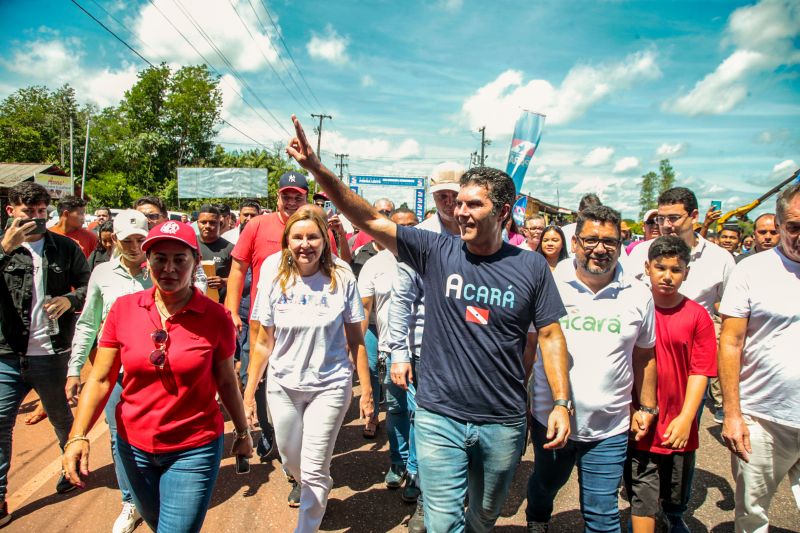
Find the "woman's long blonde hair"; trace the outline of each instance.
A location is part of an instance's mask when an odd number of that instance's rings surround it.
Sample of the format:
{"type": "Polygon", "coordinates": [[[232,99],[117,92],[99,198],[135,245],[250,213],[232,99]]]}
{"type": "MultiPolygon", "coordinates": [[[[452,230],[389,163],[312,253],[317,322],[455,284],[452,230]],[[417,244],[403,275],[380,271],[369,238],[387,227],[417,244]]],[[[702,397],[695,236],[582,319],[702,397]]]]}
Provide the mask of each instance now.
{"type": "Polygon", "coordinates": [[[285,293],[287,288],[291,286],[301,274],[292,256],[288,246],[289,233],[294,224],[300,221],[309,220],[316,224],[322,236],[323,242],[323,248],[319,263],[321,271],[330,278],[330,293],[336,292],[336,266],[334,260],[326,221],[316,208],[309,206],[299,208],[287,221],[281,240],[281,255],[276,280],[279,280],[281,292],[285,293]]]}

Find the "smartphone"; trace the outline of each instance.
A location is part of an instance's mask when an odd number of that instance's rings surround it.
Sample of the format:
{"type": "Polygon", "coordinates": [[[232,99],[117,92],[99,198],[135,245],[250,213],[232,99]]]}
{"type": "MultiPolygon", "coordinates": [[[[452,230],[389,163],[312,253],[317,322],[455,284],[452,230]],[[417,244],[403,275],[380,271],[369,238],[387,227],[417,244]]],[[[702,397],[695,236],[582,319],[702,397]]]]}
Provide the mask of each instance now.
{"type": "Polygon", "coordinates": [[[715,211],[721,211],[722,209],[722,202],[720,201],[712,201],[711,204],[712,209],[715,211]]]}
{"type": "Polygon", "coordinates": [[[323,205],[323,209],[329,217],[337,213],[337,212],[336,208],[332,201],[327,200],[329,201],[325,201],[323,205]]]}
{"type": "Polygon", "coordinates": [[[236,474],[244,474],[249,473],[250,469],[249,459],[245,456],[240,455],[236,455],[236,464],[235,468],[236,474]]]}
{"type": "MultiPolygon", "coordinates": [[[[35,218],[33,219],[25,220],[22,224],[32,221],[36,223],[36,225],[33,230],[28,233],[31,235],[40,235],[45,233],[47,229],[46,227],[47,219],[43,218],[35,218]]],[[[13,224],[15,219],[11,216],[7,221],[5,228],[7,231],[13,224]]]]}

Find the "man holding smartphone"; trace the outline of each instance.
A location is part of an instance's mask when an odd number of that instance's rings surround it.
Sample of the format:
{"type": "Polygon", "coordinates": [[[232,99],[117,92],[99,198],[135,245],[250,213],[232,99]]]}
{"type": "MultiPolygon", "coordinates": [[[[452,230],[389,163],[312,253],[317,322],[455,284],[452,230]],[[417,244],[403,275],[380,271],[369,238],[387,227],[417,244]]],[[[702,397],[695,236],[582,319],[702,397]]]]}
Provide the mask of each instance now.
{"type": "MultiPolygon", "coordinates": [[[[76,315],[74,311],[82,307],[90,274],[88,263],[77,244],[71,239],[46,230],[42,221],[46,217],[50,196],[45,188],[35,183],[24,182],[11,188],[6,213],[13,219],[0,239],[0,365],[0,528],[11,520],[6,504],[7,480],[12,452],[12,432],[21,402],[32,388],[37,391],[62,448],[67,439],[73,420],[64,390],[76,315]]],[[[75,488],[62,474],[55,490],[61,494],[75,488]]]]}

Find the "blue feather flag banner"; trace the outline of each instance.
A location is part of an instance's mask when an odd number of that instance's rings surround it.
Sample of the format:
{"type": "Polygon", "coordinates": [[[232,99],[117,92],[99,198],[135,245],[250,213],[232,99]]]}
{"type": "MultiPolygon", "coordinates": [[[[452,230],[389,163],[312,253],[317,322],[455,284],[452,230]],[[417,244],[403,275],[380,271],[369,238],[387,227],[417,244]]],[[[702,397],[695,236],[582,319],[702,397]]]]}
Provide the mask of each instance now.
{"type": "Polygon", "coordinates": [[[524,110],[516,123],[509,153],[506,172],[513,180],[518,194],[520,192],[528,166],[540,142],[545,120],[545,115],[538,113],[524,110]]]}

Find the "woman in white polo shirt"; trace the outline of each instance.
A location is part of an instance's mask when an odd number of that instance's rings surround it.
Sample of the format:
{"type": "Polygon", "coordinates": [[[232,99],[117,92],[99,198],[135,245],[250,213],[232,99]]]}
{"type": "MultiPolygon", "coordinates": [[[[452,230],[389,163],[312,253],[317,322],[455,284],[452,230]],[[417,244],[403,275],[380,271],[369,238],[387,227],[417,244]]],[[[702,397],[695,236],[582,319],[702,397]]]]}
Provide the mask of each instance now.
{"type": "MultiPolygon", "coordinates": [[[[85,305],[76,324],[68,370],[66,393],[69,399],[77,398],[81,371],[89,354],[95,345],[111,306],[118,297],[150,288],[153,284],[144,265],[146,259],[142,245],[148,233],[148,224],[146,216],[137,210],[126,210],[117,214],[113,223],[114,256],[107,262],[97,265],[90,276],[85,305]]],[[[139,518],[131,494],[126,475],[118,459],[116,447],[116,423],[115,414],[122,390],[122,371],[112,391],[104,411],[110,432],[112,455],[123,504],[122,510],[112,527],[112,533],[127,533],[133,530],[139,518]]]]}
{"type": "Polygon", "coordinates": [[[316,532],[319,528],[333,482],[330,476],[330,464],[335,441],[349,405],[352,391],[352,364],[349,353],[356,356],[358,374],[361,385],[360,413],[362,417],[370,418],[374,411],[367,356],[360,324],[364,314],[354,275],[334,262],[325,221],[316,208],[298,209],[287,221],[281,242],[282,252],[266,260],[251,317],[261,323],[252,346],[244,401],[246,413],[251,421],[255,421],[255,393],[257,385],[268,364],[267,395],[276,438],[284,467],[293,478],[301,481],[300,510],[296,533],[316,532]]]}

